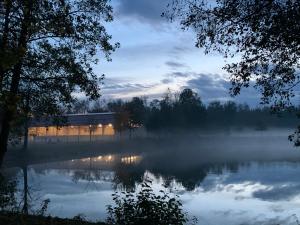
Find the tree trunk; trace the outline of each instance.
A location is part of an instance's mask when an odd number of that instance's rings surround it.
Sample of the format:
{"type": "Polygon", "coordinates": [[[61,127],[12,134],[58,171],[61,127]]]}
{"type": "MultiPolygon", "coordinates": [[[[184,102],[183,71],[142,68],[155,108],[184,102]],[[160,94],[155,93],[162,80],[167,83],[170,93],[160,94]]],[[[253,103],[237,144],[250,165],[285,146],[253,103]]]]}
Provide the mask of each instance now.
{"type": "Polygon", "coordinates": [[[7,100],[6,104],[4,106],[4,112],[2,120],[2,126],[0,136],[0,167],[2,166],[5,154],[6,154],[9,137],[10,129],[10,124],[12,120],[15,113],[16,105],[17,105],[16,100],[16,95],[18,91],[20,76],[22,66],[21,62],[15,66],[12,80],[11,84],[10,95],[7,100]]]}
{"type": "MultiPolygon", "coordinates": [[[[12,1],[10,0],[8,1],[6,1],[6,8],[5,12],[4,23],[2,39],[0,47],[0,49],[2,53],[0,56],[0,58],[4,58],[7,51],[6,46],[7,48],[8,39],[9,27],[10,19],[9,14],[10,16],[12,1]]],[[[4,68],[5,66],[2,61],[0,64],[0,93],[2,90],[3,81],[5,73],[5,69],[4,68]]]]}
{"type": "Polygon", "coordinates": [[[29,1],[24,4],[24,18],[21,25],[20,37],[19,37],[17,50],[18,56],[18,60],[16,64],[13,69],[12,79],[11,81],[9,93],[7,94],[7,98],[4,104],[4,115],[2,119],[2,126],[0,136],[0,167],[2,166],[5,155],[7,148],[10,129],[10,124],[12,120],[16,110],[17,104],[17,97],[22,69],[22,62],[25,55],[27,51],[27,44],[28,30],[30,26],[31,20],[31,12],[33,5],[33,1],[29,1]]]}
{"type": "MultiPolygon", "coordinates": [[[[29,106],[30,102],[30,97],[31,89],[29,88],[28,92],[27,90],[26,99],[25,112],[25,116],[24,131],[24,135],[23,150],[25,150],[26,151],[28,147],[28,133],[29,121],[29,117],[30,105],[29,106]]],[[[46,131],[47,133],[47,128],[46,131]]]]}
{"type": "Polygon", "coordinates": [[[2,122],[2,124],[0,136],[0,167],[2,166],[5,154],[7,150],[7,147],[9,135],[10,124],[9,123],[9,115],[6,111],[3,115],[2,122]]]}
{"type": "Polygon", "coordinates": [[[26,120],[24,126],[24,135],[23,150],[24,150],[26,151],[28,147],[28,119],[26,116],[26,120]]]}
{"type": "Polygon", "coordinates": [[[23,183],[24,187],[23,198],[24,203],[23,208],[22,210],[25,215],[28,215],[28,193],[29,195],[28,183],[27,166],[25,166],[22,168],[23,172],[23,183]]]}

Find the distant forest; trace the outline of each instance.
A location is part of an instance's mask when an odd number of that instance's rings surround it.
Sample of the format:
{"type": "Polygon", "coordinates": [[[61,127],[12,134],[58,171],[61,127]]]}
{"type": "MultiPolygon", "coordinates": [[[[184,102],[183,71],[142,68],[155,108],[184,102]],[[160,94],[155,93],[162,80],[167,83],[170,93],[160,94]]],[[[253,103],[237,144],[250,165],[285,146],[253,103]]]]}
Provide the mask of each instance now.
{"type": "Polygon", "coordinates": [[[145,127],[147,131],[153,132],[164,131],[174,131],[190,129],[225,129],[232,128],[241,129],[246,127],[258,130],[265,130],[271,127],[295,127],[299,120],[297,113],[299,109],[291,107],[279,112],[274,112],[270,107],[263,107],[251,108],[246,104],[238,104],[232,101],[223,102],[217,101],[210,102],[209,104],[205,105],[197,93],[188,88],[178,93],[172,93],[169,91],[160,99],[155,99],[149,102],[146,97],[134,97],[130,100],[126,101],[121,100],[103,101],[97,101],[92,104],[87,101],[77,101],[67,113],[82,113],[111,112],[115,112],[115,129],[120,132],[127,130],[132,130],[141,126],[145,127]]]}

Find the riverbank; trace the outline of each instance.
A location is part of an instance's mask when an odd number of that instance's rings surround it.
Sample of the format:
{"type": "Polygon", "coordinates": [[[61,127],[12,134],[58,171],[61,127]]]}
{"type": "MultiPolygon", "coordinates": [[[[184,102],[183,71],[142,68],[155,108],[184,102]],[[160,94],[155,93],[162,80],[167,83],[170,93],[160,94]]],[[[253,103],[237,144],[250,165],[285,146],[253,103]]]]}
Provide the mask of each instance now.
{"type": "Polygon", "coordinates": [[[27,215],[16,213],[6,213],[0,212],[0,224],[7,225],[59,225],[106,225],[106,223],[100,222],[96,222],[94,223],[85,221],[79,218],[77,219],[66,219],[55,217],[46,216],[27,215]]]}

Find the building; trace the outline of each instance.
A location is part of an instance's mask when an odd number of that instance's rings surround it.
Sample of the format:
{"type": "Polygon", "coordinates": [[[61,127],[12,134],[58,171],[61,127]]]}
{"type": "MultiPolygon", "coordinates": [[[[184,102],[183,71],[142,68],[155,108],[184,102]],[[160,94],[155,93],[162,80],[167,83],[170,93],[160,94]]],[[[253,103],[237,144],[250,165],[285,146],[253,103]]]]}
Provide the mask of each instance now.
{"type": "Polygon", "coordinates": [[[69,140],[73,139],[82,140],[86,139],[89,140],[95,139],[103,137],[110,137],[115,134],[114,125],[114,113],[109,112],[107,113],[99,113],[77,114],[67,114],[62,117],[63,122],[58,125],[54,123],[54,119],[53,117],[38,119],[40,120],[35,119],[31,120],[29,126],[29,140],[33,141],[38,140],[53,140],[57,139],[62,140],[66,139],[69,140]]]}

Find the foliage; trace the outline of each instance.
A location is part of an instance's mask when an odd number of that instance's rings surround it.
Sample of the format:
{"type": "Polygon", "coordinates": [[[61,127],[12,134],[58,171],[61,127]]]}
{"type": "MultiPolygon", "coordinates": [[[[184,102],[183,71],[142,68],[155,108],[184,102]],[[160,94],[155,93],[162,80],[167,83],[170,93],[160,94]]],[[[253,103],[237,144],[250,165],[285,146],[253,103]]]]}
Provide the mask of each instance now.
{"type": "Polygon", "coordinates": [[[141,98],[136,97],[127,101],[118,100],[108,101],[106,105],[102,104],[101,108],[97,104],[95,109],[91,103],[83,107],[89,112],[97,111],[106,112],[115,112],[115,118],[114,125],[116,131],[121,132],[132,128],[133,124],[144,127],[150,132],[161,132],[174,133],[183,131],[186,133],[189,131],[215,129],[236,129],[249,128],[257,130],[265,130],[271,127],[293,127],[298,121],[296,113],[300,108],[290,107],[275,114],[270,107],[265,107],[251,108],[246,104],[238,104],[233,101],[221,102],[216,100],[204,105],[197,93],[187,88],[178,93],[173,93],[169,91],[160,99],[155,99],[148,103],[141,98]]]}
{"type": "Polygon", "coordinates": [[[49,202],[50,204],[50,199],[44,199],[42,203],[40,209],[39,209],[34,213],[37,215],[41,216],[45,216],[46,211],[47,213],[49,202]]]}
{"type": "Polygon", "coordinates": [[[21,115],[26,118],[30,116],[55,115],[60,113],[60,107],[70,105],[76,98],[75,92],[80,92],[92,99],[97,99],[100,95],[100,87],[103,77],[93,71],[93,66],[99,61],[98,53],[102,53],[110,61],[110,55],[120,44],[110,44],[111,37],[106,31],[104,24],[112,21],[112,7],[108,4],[109,0],[80,0],[76,1],[68,0],[63,1],[57,0],[40,0],[24,1],[0,0],[0,102],[1,125],[0,134],[0,156],[2,161],[7,145],[8,137],[12,122],[21,115]]]}
{"type": "Polygon", "coordinates": [[[130,101],[125,104],[125,109],[129,114],[129,122],[130,127],[140,126],[143,124],[145,115],[145,111],[146,111],[145,107],[145,103],[141,98],[137,97],[133,97],[131,101],[130,101]]]}
{"type": "Polygon", "coordinates": [[[108,206],[108,213],[107,224],[141,225],[139,224],[150,225],[182,225],[188,223],[188,219],[186,214],[183,211],[181,202],[175,197],[170,197],[170,195],[161,189],[160,194],[155,194],[151,186],[151,180],[145,180],[141,185],[141,190],[135,195],[131,192],[127,192],[117,193],[113,194],[113,198],[116,206],[108,206]]]}
{"type": "Polygon", "coordinates": [[[16,199],[15,195],[16,189],[16,182],[14,181],[8,181],[1,173],[0,176],[0,211],[11,210],[15,210],[17,200],[16,202],[16,199]]]}
{"type": "Polygon", "coordinates": [[[167,129],[171,130],[176,129],[185,129],[183,128],[191,129],[196,128],[203,127],[206,117],[205,108],[200,98],[197,94],[190,89],[184,89],[179,95],[178,99],[174,98],[173,97],[171,92],[168,92],[161,101],[155,100],[155,103],[149,104],[152,106],[146,123],[146,129],[156,131],[163,129],[167,129]]]}
{"type": "Polygon", "coordinates": [[[107,105],[108,111],[114,112],[115,114],[115,121],[114,125],[115,130],[121,134],[124,131],[129,128],[129,114],[125,109],[125,104],[123,101],[119,100],[115,101],[113,101],[108,103],[107,105]]]}
{"type": "Polygon", "coordinates": [[[262,92],[261,102],[265,104],[272,104],[274,109],[279,110],[291,105],[291,99],[294,95],[294,88],[300,81],[298,71],[300,67],[299,61],[300,33],[300,2],[292,0],[281,0],[260,1],[252,0],[247,1],[241,0],[218,0],[213,3],[205,0],[197,0],[193,1],[183,0],[174,0],[164,15],[172,21],[178,19],[184,29],[192,28],[197,34],[196,46],[200,48],[205,48],[205,52],[214,51],[218,51],[226,57],[231,57],[238,56],[239,62],[225,65],[225,69],[231,76],[232,87],[230,90],[232,95],[236,95],[240,93],[242,87],[248,87],[255,79],[256,87],[262,92]]]}

